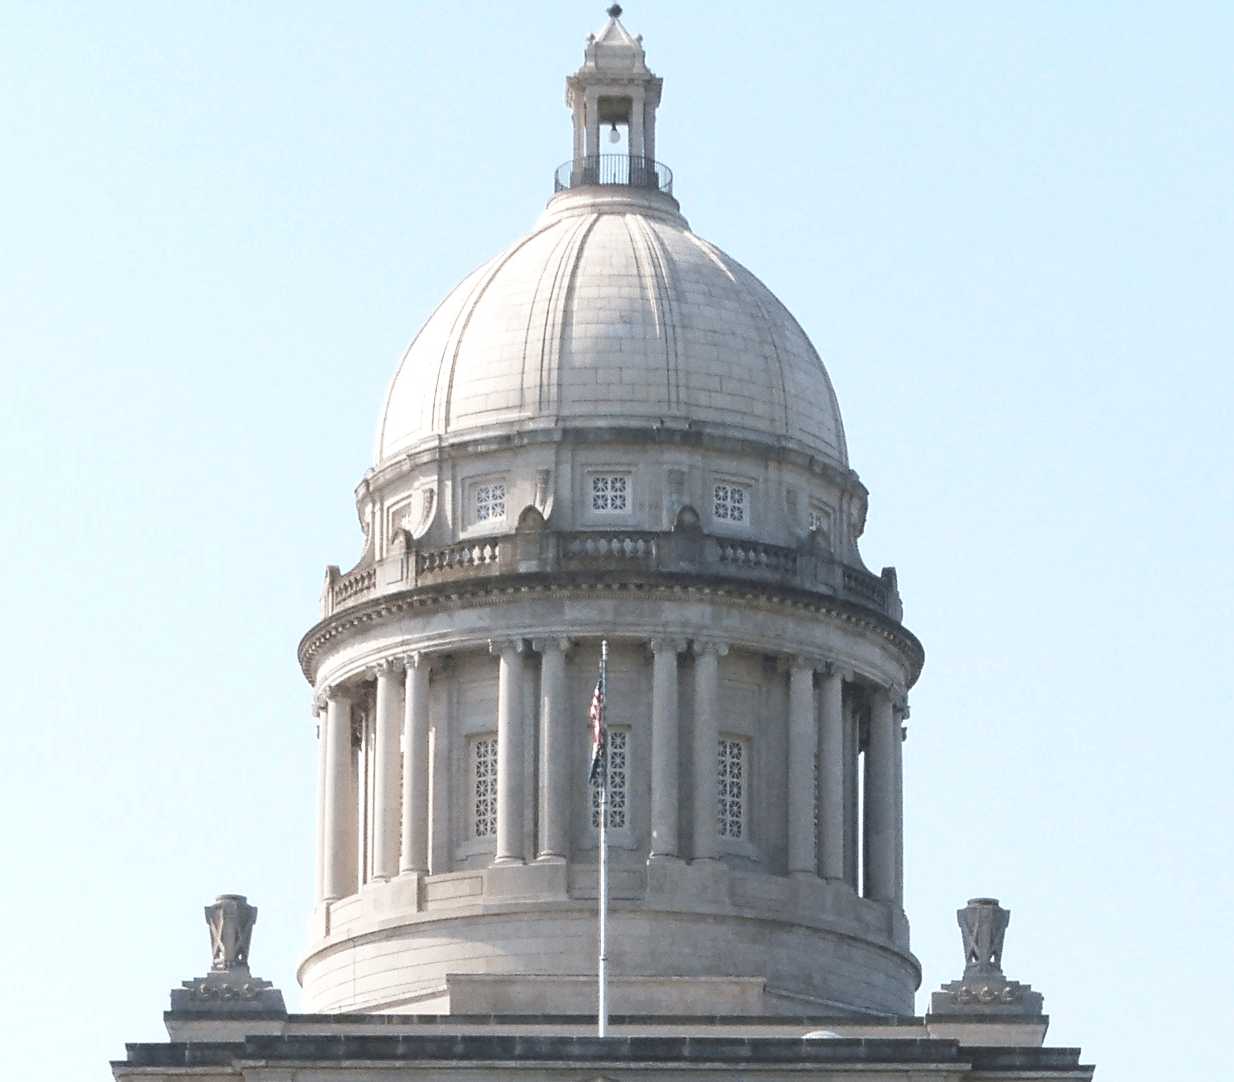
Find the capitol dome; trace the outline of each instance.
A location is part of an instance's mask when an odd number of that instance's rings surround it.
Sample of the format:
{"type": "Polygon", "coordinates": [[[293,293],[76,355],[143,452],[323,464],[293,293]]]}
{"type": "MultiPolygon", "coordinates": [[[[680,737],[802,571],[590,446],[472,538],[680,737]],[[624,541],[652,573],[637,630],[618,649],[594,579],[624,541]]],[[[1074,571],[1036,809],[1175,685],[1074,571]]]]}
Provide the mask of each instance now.
{"type": "Polygon", "coordinates": [[[901,749],[908,694],[924,662],[920,642],[904,627],[895,569],[871,573],[858,552],[869,494],[849,465],[836,396],[818,355],[790,313],[752,273],[691,232],[672,193],[671,172],[655,158],[655,119],[662,86],[614,8],[566,86],[574,123],[574,156],[556,171],[555,191],[532,233],[475,271],[435,311],[404,356],[384,403],[375,460],[356,490],[364,549],[351,569],[327,568],[319,621],[302,639],[298,657],[317,698],[319,763],[316,902],[309,948],[299,967],[306,1009],[319,1012],[573,1013],[594,971],[599,852],[608,853],[617,1009],[644,1013],[797,1016],[818,1006],[856,1016],[910,1014],[920,973],[902,906],[901,749]],[[583,724],[604,657],[611,839],[601,845],[583,724]],[[605,128],[623,153],[600,153],[605,128]]]}
{"type": "Polygon", "coordinates": [[[438,306],[405,355],[386,397],[376,447],[377,463],[437,441],[450,442],[512,422],[533,426],[596,423],[615,412],[631,424],[690,422],[692,426],[798,448],[844,467],[845,441],[837,400],[822,362],[803,330],[776,297],[748,270],[691,231],[672,197],[657,189],[588,185],[557,193],[530,234],[473,272],[438,306]]]}

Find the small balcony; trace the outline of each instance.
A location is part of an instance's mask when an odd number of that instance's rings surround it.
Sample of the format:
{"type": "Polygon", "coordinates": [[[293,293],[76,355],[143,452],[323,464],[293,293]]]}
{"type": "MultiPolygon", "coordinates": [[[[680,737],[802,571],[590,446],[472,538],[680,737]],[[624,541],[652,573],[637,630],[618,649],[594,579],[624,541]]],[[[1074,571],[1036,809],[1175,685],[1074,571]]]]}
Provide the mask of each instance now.
{"type": "Polygon", "coordinates": [[[554,192],[586,186],[601,185],[625,186],[660,192],[672,196],[672,172],[667,166],[648,158],[619,154],[603,154],[579,158],[562,164],[556,171],[554,181],[554,192]]]}

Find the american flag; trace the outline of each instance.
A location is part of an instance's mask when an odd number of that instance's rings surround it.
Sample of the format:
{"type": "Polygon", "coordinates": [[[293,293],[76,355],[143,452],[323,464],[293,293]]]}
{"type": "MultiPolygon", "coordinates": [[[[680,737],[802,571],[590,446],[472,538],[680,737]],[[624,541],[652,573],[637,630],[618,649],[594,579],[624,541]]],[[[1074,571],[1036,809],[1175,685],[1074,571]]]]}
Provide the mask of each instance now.
{"type": "Polygon", "coordinates": [[[605,678],[604,668],[602,664],[590,705],[589,716],[591,743],[591,762],[588,781],[591,785],[604,784],[605,735],[604,718],[605,678]]]}

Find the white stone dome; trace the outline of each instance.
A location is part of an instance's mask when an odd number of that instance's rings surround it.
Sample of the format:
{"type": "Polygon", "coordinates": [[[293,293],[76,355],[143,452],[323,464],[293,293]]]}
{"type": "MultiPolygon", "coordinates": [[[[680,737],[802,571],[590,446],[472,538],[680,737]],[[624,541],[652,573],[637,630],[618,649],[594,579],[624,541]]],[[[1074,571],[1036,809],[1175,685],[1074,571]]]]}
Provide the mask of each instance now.
{"type": "Polygon", "coordinates": [[[376,464],[421,448],[473,438],[498,428],[629,424],[685,426],[796,448],[846,468],[847,454],[838,401],[819,355],[793,316],[752,273],[691,231],[670,195],[627,187],[588,186],[556,194],[531,233],[469,275],[439,306],[408,349],[386,396],[377,438],[376,464]]]}

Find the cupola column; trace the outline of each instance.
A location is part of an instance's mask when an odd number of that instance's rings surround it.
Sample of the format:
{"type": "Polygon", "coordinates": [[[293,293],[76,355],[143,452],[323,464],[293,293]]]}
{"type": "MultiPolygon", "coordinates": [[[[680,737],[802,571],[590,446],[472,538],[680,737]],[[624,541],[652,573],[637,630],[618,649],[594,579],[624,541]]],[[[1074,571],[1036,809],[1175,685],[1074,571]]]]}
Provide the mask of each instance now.
{"type": "Polygon", "coordinates": [[[402,665],[393,659],[384,659],[370,670],[376,681],[376,713],[373,818],[373,876],[376,880],[393,878],[398,873],[399,853],[399,818],[401,777],[399,741],[403,711],[403,696],[400,678],[402,665]]]}
{"type": "Polygon", "coordinates": [[[586,130],[585,153],[586,157],[594,157],[600,155],[599,88],[588,88],[585,98],[585,120],[586,130]]]}
{"type": "Polygon", "coordinates": [[[335,686],[326,689],[325,761],[323,794],[324,818],[323,847],[323,901],[335,900],[355,893],[357,886],[357,808],[355,770],[352,753],[352,700],[349,688],[335,686]]]}
{"type": "Polygon", "coordinates": [[[541,654],[541,720],[543,737],[541,747],[539,782],[540,836],[537,859],[546,860],[562,860],[568,856],[570,833],[569,803],[571,754],[571,729],[567,685],[567,654],[572,644],[568,637],[533,641],[533,648],[541,654]]]}
{"type": "Polygon", "coordinates": [[[524,815],[524,778],[525,756],[523,707],[524,645],[522,640],[490,641],[490,651],[499,656],[497,778],[496,862],[525,862],[524,815]]]}
{"type": "Polygon", "coordinates": [[[815,706],[814,675],[815,664],[808,659],[794,656],[789,663],[788,829],[788,869],[790,874],[815,874],[817,865],[815,845],[815,772],[818,761],[818,720],[815,706]]]}
{"type": "Polygon", "coordinates": [[[820,877],[838,880],[845,878],[845,745],[843,727],[843,678],[841,672],[831,664],[821,677],[818,770],[818,859],[820,877]]]}
{"type": "Polygon", "coordinates": [[[651,778],[651,824],[650,857],[676,857],[678,853],[679,776],[679,723],[678,654],[688,646],[684,641],[654,640],[649,643],[653,656],[651,778]]]}
{"type": "Polygon", "coordinates": [[[428,658],[420,653],[413,653],[403,658],[405,673],[402,740],[403,756],[403,782],[401,812],[402,827],[399,874],[428,872],[429,782],[430,775],[429,752],[429,686],[431,669],[428,658]]]}
{"type": "Polygon", "coordinates": [[[892,902],[897,900],[897,869],[898,833],[896,821],[899,802],[895,790],[897,769],[899,726],[892,693],[888,688],[878,688],[872,696],[865,796],[866,870],[864,895],[872,900],[892,902]]]}
{"type": "Polygon", "coordinates": [[[693,647],[696,654],[694,695],[693,800],[693,858],[697,860],[716,859],[718,853],[719,698],[718,661],[728,650],[726,643],[695,641],[693,647]]]}

